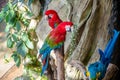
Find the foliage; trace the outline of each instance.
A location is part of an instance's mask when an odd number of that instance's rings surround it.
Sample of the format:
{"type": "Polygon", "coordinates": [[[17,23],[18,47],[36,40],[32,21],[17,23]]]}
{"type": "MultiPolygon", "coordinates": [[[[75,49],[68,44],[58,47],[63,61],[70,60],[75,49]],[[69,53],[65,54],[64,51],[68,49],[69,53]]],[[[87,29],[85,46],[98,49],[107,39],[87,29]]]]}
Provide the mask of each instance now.
{"type": "Polygon", "coordinates": [[[22,13],[19,13],[18,10],[17,4],[14,4],[14,5],[10,2],[8,2],[5,6],[0,13],[1,16],[0,17],[1,22],[3,19],[6,23],[5,33],[6,32],[8,33],[7,38],[7,47],[13,49],[13,54],[12,57],[16,63],[17,66],[19,66],[21,62],[21,57],[19,56],[25,57],[28,52],[29,54],[29,51],[30,49],[34,49],[34,46],[32,42],[29,37],[30,37],[28,33],[27,28],[29,24],[29,20],[24,18],[22,15],[22,13]],[[22,29],[21,24],[24,24],[24,26],[22,29]],[[14,50],[14,48],[15,48],[17,49],[14,50]]]}
{"type": "Polygon", "coordinates": [[[76,25],[78,24],[74,25],[74,28],[71,35],[71,43],[69,47],[69,51],[68,49],[67,53],[70,53],[66,55],[65,59],[67,59],[67,57],[69,57],[73,52],[78,43],[79,42],[75,42],[78,40],[76,40],[78,36],[76,36],[78,32],[77,29],[78,26],[76,25]]]}
{"type": "Polygon", "coordinates": [[[38,72],[40,73],[41,66],[37,59],[36,60],[36,55],[33,55],[36,49],[35,48],[34,40],[35,39],[31,38],[30,29],[29,31],[28,27],[30,23],[30,18],[25,18],[25,16],[29,16],[29,17],[33,15],[29,9],[30,4],[35,0],[27,0],[28,2],[28,7],[24,6],[23,7],[24,0],[15,0],[13,1],[9,1],[2,9],[0,13],[0,22],[4,21],[6,24],[5,31],[7,34],[7,47],[11,49],[13,54],[12,55],[11,57],[13,58],[16,64],[16,66],[18,66],[19,67],[22,61],[22,60],[27,58],[31,59],[30,64],[24,65],[24,66],[27,70],[30,69],[38,73],[38,72]],[[20,2],[20,5],[17,4],[20,2]]]}

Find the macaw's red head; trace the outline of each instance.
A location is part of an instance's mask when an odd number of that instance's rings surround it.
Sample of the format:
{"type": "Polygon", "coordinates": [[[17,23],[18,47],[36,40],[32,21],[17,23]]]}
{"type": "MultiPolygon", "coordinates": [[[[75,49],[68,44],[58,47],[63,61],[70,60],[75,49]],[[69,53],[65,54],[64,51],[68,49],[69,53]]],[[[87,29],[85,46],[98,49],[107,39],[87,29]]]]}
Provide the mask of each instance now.
{"type": "Polygon", "coordinates": [[[58,24],[60,24],[62,21],[59,17],[56,11],[54,10],[48,10],[45,12],[45,16],[48,21],[49,24],[52,29],[56,28],[58,24]]]}
{"type": "Polygon", "coordinates": [[[57,32],[58,30],[59,32],[64,34],[64,33],[72,31],[71,30],[71,28],[73,24],[72,22],[63,22],[59,24],[57,28],[57,32]]]}
{"type": "Polygon", "coordinates": [[[58,15],[56,11],[54,10],[47,10],[45,13],[45,15],[48,20],[58,17],[58,15]]]}

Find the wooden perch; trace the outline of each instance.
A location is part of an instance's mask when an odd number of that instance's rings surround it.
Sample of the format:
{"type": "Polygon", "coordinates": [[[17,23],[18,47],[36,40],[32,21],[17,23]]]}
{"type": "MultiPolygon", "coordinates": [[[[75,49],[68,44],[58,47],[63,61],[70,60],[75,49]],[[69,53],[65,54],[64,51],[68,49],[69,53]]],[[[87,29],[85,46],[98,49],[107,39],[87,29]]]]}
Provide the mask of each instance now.
{"type": "Polygon", "coordinates": [[[57,67],[55,64],[55,58],[52,57],[54,56],[50,56],[49,61],[49,62],[46,74],[45,75],[47,76],[48,80],[57,80],[57,69],[56,71],[57,67]]]}
{"type": "Polygon", "coordinates": [[[112,80],[113,76],[115,76],[117,73],[119,69],[116,65],[112,64],[109,64],[109,65],[106,72],[105,77],[104,76],[103,80],[112,80]]]}
{"type": "Polygon", "coordinates": [[[57,69],[56,71],[57,67],[55,63],[55,57],[54,59],[52,55],[50,58],[50,64],[51,70],[54,72],[52,74],[54,78],[53,80],[57,80],[57,69]]]}
{"type": "Polygon", "coordinates": [[[55,65],[55,61],[53,57],[51,55],[49,62],[47,72],[47,74],[46,74],[49,80],[65,80],[64,66],[64,46],[60,47],[62,48],[58,48],[54,50],[55,56],[56,56],[57,66],[55,65]]]}
{"type": "Polygon", "coordinates": [[[86,77],[84,73],[87,71],[85,66],[81,61],[77,60],[71,60],[69,63],[69,64],[77,69],[81,72],[83,76],[83,80],[89,80],[87,76],[86,77]]]}
{"type": "Polygon", "coordinates": [[[55,50],[55,52],[57,63],[57,80],[65,80],[64,66],[64,46],[62,46],[62,47],[55,50]]]}
{"type": "MultiPolygon", "coordinates": [[[[54,79],[54,74],[53,73],[54,73],[52,69],[52,67],[49,61],[46,75],[49,80],[56,80],[54,79]]],[[[49,60],[50,61],[50,60],[49,60]]]]}

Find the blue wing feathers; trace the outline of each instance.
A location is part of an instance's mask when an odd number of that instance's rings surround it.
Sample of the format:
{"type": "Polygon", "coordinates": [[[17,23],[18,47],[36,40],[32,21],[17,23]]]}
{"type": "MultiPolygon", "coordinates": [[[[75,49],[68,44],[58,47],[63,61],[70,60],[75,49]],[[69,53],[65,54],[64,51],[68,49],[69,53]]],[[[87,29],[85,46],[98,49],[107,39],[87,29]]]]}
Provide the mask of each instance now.
{"type": "Polygon", "coordinates": [[[105,61],[105,56],[104,52],[100,49],[98,49],[99,55],[100,55],[100,59],[99,60],[103,62],[105,61]]]}

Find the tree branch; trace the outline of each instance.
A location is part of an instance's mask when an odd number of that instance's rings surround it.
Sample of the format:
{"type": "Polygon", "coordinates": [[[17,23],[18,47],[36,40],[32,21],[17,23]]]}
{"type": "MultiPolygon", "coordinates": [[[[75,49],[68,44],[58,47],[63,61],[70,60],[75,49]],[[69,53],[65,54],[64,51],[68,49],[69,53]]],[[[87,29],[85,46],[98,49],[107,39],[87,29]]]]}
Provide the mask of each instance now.
{"type": "Polygon", "coordinates": [[[62,46],[62,47],[55,50],[55,52],[57,63],[57,80],[65,80],[64,66],[64,46],[62,46]]]}
{"type": "Polygon", "coordinates": [[[102,79],[105,80],[111,80],[113,77],[114,76],[116,75],[119,69],[116,65],[110,63],[108,67],[104,78],[102,79]]]}

